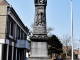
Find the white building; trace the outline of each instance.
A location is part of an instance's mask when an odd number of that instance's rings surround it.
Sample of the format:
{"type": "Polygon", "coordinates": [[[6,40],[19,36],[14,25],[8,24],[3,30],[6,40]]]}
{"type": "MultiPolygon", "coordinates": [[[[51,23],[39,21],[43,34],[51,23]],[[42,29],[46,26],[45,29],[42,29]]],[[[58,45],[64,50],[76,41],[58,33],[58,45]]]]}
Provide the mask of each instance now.
{"type": "Polygon", "coordinates": [[[27,32],[28,32],[27,29],[23,23],[20,19],[17,14],[13,8],[14,7],[12,7],[7,3],[8,2],[4,0],[0,0],[0,60],[26,60],[26,49],[30,49],[30,45],[28,41],[26,40],[27,32]]]}

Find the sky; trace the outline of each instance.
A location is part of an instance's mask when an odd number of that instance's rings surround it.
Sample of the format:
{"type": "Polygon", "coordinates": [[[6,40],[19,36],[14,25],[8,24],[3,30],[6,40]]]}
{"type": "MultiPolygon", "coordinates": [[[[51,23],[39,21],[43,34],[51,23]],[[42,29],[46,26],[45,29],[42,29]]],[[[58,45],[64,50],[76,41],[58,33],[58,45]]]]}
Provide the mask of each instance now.
{"type": "MultiPolygon", "coordinates": [[[[69,0],[47,0],[46,15],[47,27],[55,28],[54,29],[51,33],[56,35],[58,38],[62,38],[64,36],[62,35],[67,35],[67,34],[71,36],[71,1],[69,0]]],[[[12,6],[20,18],[26,27],[27,26],[30,30],[31,28],[31,24],[34,23],[35,8],[34,1],[35,0],[6,0],[11,6],[12,4],[12,6]]],[[[79,44],[80,44],[79,39],[80,41],[80,0],[72,0],[73,15],[73,34],[75,41],[74,41],[77,45],[77,47],[80,47],[79,44]]]]}

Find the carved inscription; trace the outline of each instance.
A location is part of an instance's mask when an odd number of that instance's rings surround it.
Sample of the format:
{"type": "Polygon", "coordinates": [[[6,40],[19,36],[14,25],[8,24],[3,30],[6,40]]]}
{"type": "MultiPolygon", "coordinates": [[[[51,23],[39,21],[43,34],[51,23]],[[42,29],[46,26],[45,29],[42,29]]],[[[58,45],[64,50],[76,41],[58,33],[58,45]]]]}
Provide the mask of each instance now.
{"type": "Polygon", "coordinates": [[[44,27],[35,27],[34,32],[36,34],[41,34],[46,33],[46,28],[44,27]]]}

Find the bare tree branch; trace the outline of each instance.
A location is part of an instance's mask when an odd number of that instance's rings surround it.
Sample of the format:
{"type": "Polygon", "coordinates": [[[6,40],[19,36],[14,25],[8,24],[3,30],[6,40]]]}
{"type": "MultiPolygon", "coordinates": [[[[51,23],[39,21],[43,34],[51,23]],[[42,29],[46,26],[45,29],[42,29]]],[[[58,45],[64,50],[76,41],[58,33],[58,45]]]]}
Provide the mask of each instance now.
{"type": "Polygon", "coordinates": [[[54,28],[48,27],[46,31],[48,32],[46,33],[49,33],[54,30],[54,28]]]}

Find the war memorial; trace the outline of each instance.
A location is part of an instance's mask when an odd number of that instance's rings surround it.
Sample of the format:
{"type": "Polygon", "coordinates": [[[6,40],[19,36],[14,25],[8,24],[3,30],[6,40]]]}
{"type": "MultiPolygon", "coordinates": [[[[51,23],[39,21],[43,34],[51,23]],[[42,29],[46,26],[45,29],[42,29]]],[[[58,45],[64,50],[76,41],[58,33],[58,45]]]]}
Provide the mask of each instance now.
{"type": "Polygon", "coordinates": [[[47,0],[34,0],[35,6],[35,12],[34,23],[33,32],[33,36],[30,37],[31,41],[32,41],[31,44],[31,54],[28,60],[50,60],[48,56],[48,43],[47,45],[48,37],[46,31],[46,12],[47,0]]]}

